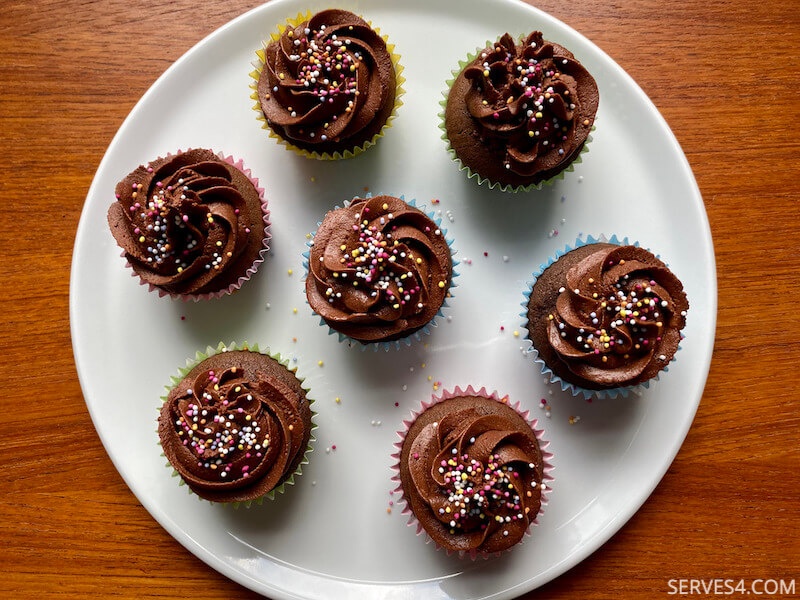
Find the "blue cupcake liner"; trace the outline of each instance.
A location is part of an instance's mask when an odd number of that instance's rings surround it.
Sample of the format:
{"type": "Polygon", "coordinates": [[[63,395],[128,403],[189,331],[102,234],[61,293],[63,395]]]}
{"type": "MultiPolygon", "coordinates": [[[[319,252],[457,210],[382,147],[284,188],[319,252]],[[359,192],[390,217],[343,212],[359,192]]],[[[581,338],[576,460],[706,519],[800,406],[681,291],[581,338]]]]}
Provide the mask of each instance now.
{"type": "MultiPolygon", "coordinates": [[[[607,243],[619,246],[631,245],[637,247],[641,247],[639,241],[629,242],[627,237],[619,238],[615,234],[610,237],[601,234],[598,238],[588,234],[585,239],[579,235],[573,245],[567,244],[563,250],[559,250],[544,263],[540,264],[537,270],[533,272],[531,281],[523,293],[523,300],[521,304],[523,310],[520,314],[523,329],[526,333],[525,342],[530,346],[524,350],[541,368],[541,372],[549,383],[559,385],[562,391],[570,392],[574,396],[582,396],[587,400],[594,398],[601,399],[623,397],[627,397],[632,394],[640,395],[644,390],[649,388],[650,383],[659,380],[660,373],[648,380],[635,385],[595,390],[582,387],[567,381],[556,375],[539,355],[529,336],[527,315],[530,298],[534,284],[544,271],[561,257],[571,251],[586,245],[597,243],[607,243]]],[[[668,366],[664,366],[660,372],[668,372],[668,366]]],[[[670,362],[674,362],[677,356],[673,356],[670,362]]],[[[681,332],[681,340],[685,336],[681,332]]]]}
{"type": "MultiPolygon", "coordinates": [[[[428,212],[424,206],[418,206],[415,199],[405,200],[404,194],[396,197],[404,201],[409,205],[420,210],[434,222],[440,230],[451,252],[452,271],[450,285],[442,305],[432,319],[420,329],[400,339],[388,341],[364,342],[350,337],[332,328],[320,316],[320,325],[328,328],[329,335],[337,335],[340,343],[347,343],[350,347],[359,346],[363,352],[369,348],[375,351],[381,349],[388,352],[392,348],[396,350],[404,346],[408,347],[431,333],[431,328],[437,326],[437,319],[444,317],[443,310],[449,307],[448,300],[453,296],[452,289],[458,286],[454,281],[459,274],[456,269],[459,262],[455,257],[456,252],[452,247],[453,240],[446,237],[447,230],[441,226],[442,217],[436,217],[434,212],[428,212]]],[[[303,266],[307,278],[309,266],[310,249],[313,245],[313,240],[317,231],[310,233],[311,239],[305,244],[310,248],[303,253],[303,266]]],[[[363,197],[359,196],[344,202],[344,207],[348,207],[355,198],[371,198],[374,194],[366,193],[363,197]]],[[[332,210],[343,208],[337,205],[332,210]]],[[[321,226],[321,221],[317,221],[317,227],[321,226]]],[[[306,297],[306,304],[310,306],[306,297]]]]}

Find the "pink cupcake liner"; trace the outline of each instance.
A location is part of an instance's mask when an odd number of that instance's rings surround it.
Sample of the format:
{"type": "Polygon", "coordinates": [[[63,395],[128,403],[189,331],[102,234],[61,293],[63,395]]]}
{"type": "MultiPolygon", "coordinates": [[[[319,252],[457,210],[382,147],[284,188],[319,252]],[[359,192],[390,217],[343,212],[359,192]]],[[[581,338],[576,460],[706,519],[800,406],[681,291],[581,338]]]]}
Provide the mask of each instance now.
{"type": "MultiPolygon", "coordinates": [[[[216,156],[240,171],[252,182],[258,193],[261,201],[262,219],[264,226],[264,235],[260,252],[258,257],[253,263],[238,279],[227,287],[216,291],[202,294],[183,294],[173,293],[143,280],[127,259],[124,251],[120,254],[125,260],[125,265],[131,272],[131,276],[138,280],[139,284],[148,288],[148,291],[157,293],[160,298],[167,296],[178,300],[195,302],[219,298],[234,293],[255,274],[268,253],[271,237],[270,226],[271,228],[270,214],[264,188],[260,187],[258,178],[254,177],[250,169],[245,166],[242,159],[236,159],[231,155],[226,155],[222,152],[215,152],[216,156]]],[[[163,159],[168,159],[194,149],[190,147],[185,150],[178,149],[175,153],[169,152],[164,156],[160,156],[151,162],[163,159]]]]}
{"type": "Polygon", "coordinates": [[[403,429],[396,432],[399,440],[393,444],[397,451],[391,455],[395,462],[391,469],[395,472],[391,480],[397,484],[391,493],[400,495],[400,501],[404,502],[400,513],[408,518],[407,523],[408,527],[416,527],[416,536],[424,536],[425,542],[434,544],[436,549],[444,552],[449,556],[456,554],[461,558],[467,558],[471,560],[495,558],[509,552],[530,536],[532,528],[538,525],[540,516],[544,513],[544,508],[549,502],[548,496],[552,489],[551,482],[555,480],[552,475],[553,467],[552,462],[553,454],[547,450],[550,442],[544,439],[544,429],[537,429],[538,419],[530,417],[530,410],[523,410],[518,402],[510,403],[507,396],[500,396],[497,391],[488,392],[485,386],[476,390],[471,384],[464,389],[457,385],[453,390],[443,390],[440,395],[433,395],[429,401],[423,401],[418,410],[412,410],[410,418],[403,420],[403,429]],[[543,462],[543,473],[541,487],[540,509],[536,516],[532,519],[523,539],[516,544],[503,551],[491,553],[480,552],[474,549],[469,551],[456,551],[440,546],[428,534],[413,512],[403,489],[400,477],[400,456],[406,436],[411,426],[422,413],[432,406],[448,399],[459,396],[474,396],[488,398],[505,404],[516,411],[530,426],[538,440],[543,462]]]}

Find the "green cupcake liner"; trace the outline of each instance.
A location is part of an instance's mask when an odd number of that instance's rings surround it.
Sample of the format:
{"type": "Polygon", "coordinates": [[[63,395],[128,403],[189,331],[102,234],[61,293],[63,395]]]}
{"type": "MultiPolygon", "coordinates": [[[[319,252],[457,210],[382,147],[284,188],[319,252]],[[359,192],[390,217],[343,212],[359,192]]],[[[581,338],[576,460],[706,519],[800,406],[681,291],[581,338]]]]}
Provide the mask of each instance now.
{"type": "MultiPolygon", "coordinates": [[[[315,400],[308,395],[310,388],[304,385],[304,378],[297,375],[297,367],[292,367],[290,359],[283,357],[279,352],[271,352],[269,348],[261,350],[258,345],[245,342],[241,344],[234,342],[227,344],[220,342],[216,347],[208,346],[204,352],[198,350],[194,357],[186,360],[186,366],[179,368],[177,375],[170,376],[170,384],[165,387],[166,393],[161,396],[162,404],[167,401],[169,392],[182,381],[191,370],[203,361],[210,357],[223,352],[242,350],[263,354],[275,360],[282,365],[296,377],[304,391],[310,408],[315,400]]],[[[248,508],[253,504],[261,505],[265,498],[273,501],[276,495],[285,493],[286,486],[295,484],[295,478],[301,475],[303,467],[309,463],[309,456],[313,450],[313,446],[316,441],[314,431],[318,426],[313,422],[317,413],[311,409],[311,434],[302,459],[293,473],[277,486],[260,497],[245,501],[212,501],[197,497],[207,502],[239,508],[241,506],[248,508]]],[[[178,485],[186,488],[190,495],[197,495],[183,479],[168,460],[165,465],[172,470],[171,476],[179,479],[178,485]]],[[[161,447],[160,438],[156,443],[161,447]]],[[[162,406],[159,406],[159,415],[162,406]]],[[[166,458],[162,451],[161,456],[166,458]]]]}
{"type": "MultiPolygon", "coordinates": [[[[569,165],[551,178],[535,183],[524,185],[505,184],[488,178],[473,170],[462,162],[451,144],[447,133],[445,121],[445,113],[450,90],[458,76],[468,64],[477,58],[478,54],[495,43],[488,39],[486,44],[476,49],[474,53],[470,54],[464,59],[458,62],[458,68],[452,71],[452,77],[446,81],[446,89],[442,92],[443,98],[439,103],[442,109],[438,115],[440,121],[438,127],[442,132],[441,139],[445,141],[447,149],[453,160],[458,166],[460,171],[464,171],[468,179],[475,179],[478,185],[484,185],[491,189],[498,189],[504,192],[516,193],[542,189],[564,179],[566,173],[574,171],[576,165],[581,163],[583,155],[589,151],[589,145],[593,139],[591,133],[587,138],[580,152],[569,165]]],[[[596,129],[593,123],[591,131],[596,129]]]]}

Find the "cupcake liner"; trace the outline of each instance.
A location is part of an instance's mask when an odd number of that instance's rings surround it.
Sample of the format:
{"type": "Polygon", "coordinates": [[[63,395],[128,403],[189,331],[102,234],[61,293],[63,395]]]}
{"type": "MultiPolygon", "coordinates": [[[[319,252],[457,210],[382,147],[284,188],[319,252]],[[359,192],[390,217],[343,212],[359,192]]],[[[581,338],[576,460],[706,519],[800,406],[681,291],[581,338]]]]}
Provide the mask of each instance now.
{"type": "MultiPolygon", "coordinates": [[[[639,241],[629,242],[627,236],[620,239],[615,234],[610,237],[602,234],[597,237],[588,234],[585,239],[581,236],[577,237],[573,245],[568,244],[561,250],[556,251],[545,263],[540,264],[538,268],[532,275],[533,279],[523,293],[523,300],[521,304],[523,310],[520,315],[523,320],[521,325],[526,333],[524,353],[533,357],[534,362],[540,366],[546,382],[560,386],[561,390],[568,392],[575,396],[582,396],[587,400],[594,398],[601,399],[621,397],[625,398],[632,394],[640,395],[654,382],[659,379],[660,373],[650,379],[635,385],[595,390],[583,387],[564,380],[555,374],[540,356],[529,337],[527,312],[528,305],[534,284],[544,271],[561,257],[573,250],[593,243],[606,243],[621,246],[629,245],[640,247],[639,241]]],[[[667,372],[669,368],[667,364],[660,371],[667,372]]],[[[672,357],[670,364],[676,360],[677,353],[672,357]]],[[[681,332],[681,340],[685,336],[681,332]]]]}
{"type": "MultiPolygon", "coordinates": [[[[258,344],[250,344],[246,342],[240,344],[219,342],[216,347],[208,346],[204,352],[198,350],[193,358],[187,359],[184,367],[179,368],[177,375],[170,376],[170,384],[165,387],[165,393],[161,396],[162,405],[158,407],[159,415],[163,403],[167,401],[169,392],[182,381],[191,370],[206,359],[219,353],[238,350],[247,350],[268,356],[287,368],[299,381],[305,393],[310,409],[315,400],[308,395],[310,388],[304,385],[304,378],[297,375],[297,367],[290,367],[291,361],[280,354],[271,352],[269,348],[259,349],[258,344]]],[[[197,495],[183,479],[179,473],[168,460],[165,466],[171,470],[171,476],[179,479],[178,485],[185,487],[189,494],[205,502],[229,506],[236,508],[243,506],[247,509],[254,504],[261,505],[265,499],[274,500],[276,494],[285,494],[286,486],[295,485],[295,478],[302,474],[303,467],[309,463],[309,456],[313,451],[313,446],[316,441],[314,431],[317,427],[314,421],[317,413],[312,409],[310,430],[311,434],[302,459],[295,470],[281,483],[260,497],[245,501],[215,501],[207,500],[197,495]]],[[[161,449],[160,437],[156,442],[161,449]]],[[[161,456],[167,459],[162,451],[161,456]]]]}
{"type": "MultiPolygon", "coordinates": [[[[539,190],[546,186],[550,186],[565,177],[566,173],[574,171],[576,165],[582,162],[584,153],[589,152],[589,146],[592,140],[591,133],[587,138],[580,152],[570,164],[557,174],[548,179],[535,183],[516,186],[495,181],[474,171],[462,162],[451,144],[447,133],[445,121],[445,113],[448,97],[452,86],[458,76],[466,66],[476,59],[478,55],[488,47],[492,46],[495,42],[487,40],[486,44],[478,48],[464,59],[458,62],[458,68],[452,71],[452,77],[446,81],[446,89],[442,92],[443,98],[439,103],[442,109],[439,115],[439,128],[442,132],[441,139],[445,141],[447,149],[453,160],[458,166],[459,170],[465,173],[468,179],[474,179],[478,185],[484,185],[491,189],[497,188],[501,191],[513,193],[528,192],[534,190],[539,190]]],[[[596,129],[593,123],[591,131],[596,129]]]]}
{"type": "MultiPolygon", "coordinates": [[[[364,342],[350,337],[330,327],[324,319],[320,317],[319,321],[320,325],[326,327],[329,335],[336,335],[340,343],[346,343],[349,347],[358,346],[363,351],[370,349],[374,351],[383,350],[387,352],[391,349],[399,349],[404,346],[408,347],[421,340],[426,336],[431,334],[431,328],[437,326],[437,320],[444,317],[443,310],[449,307],[448,300],[453,297],[453,288],[457,287],[456,279],[459,274],[455,268],[461,263],[455,257],[456,252],[452,247],[453,239],[446,238],[447,230],[441,226],[442,219],[431,212],[427,212],[425,206],[418,206],[415,199],[405,200],[404,194],[397,197],[426,214],[439,227],[446,242],[450,248],[452,265],[451,281],[448,292],[442,305],[432,319],[421,328],[400,339],[388,341],[364,342]]],[[[302,254],[304,271],[307,277],[309,270],[310,248],[314,242],[316,231],[310,234],[310,239],[306,244],[309,249],[302,254]]],[[[355,197],[342,203],[346,209],[356,198],[371,198],[374,194],[368,193],[361,197],[355,197]]],[[[321,226],[321,221],[317,221],[317,227],[321,226]]],[[[337,205],[332,210],[342,208],[337,205]]],[[[306,304],[310,307],[307,299],[306,304]]]]}
{"type": "Polygon", "coordinates": [[[393,494],[399,494],[404,506],[401,511],[401,515],[408,516],[407,525],[415,528],[417,536],[424,536],[426,543],[432,543],[437,550],[443,551],[449,556],[455,554],[462,558],[468,558],[472,560],[493,558],[508,553],[530,536],[532,528],[538,525],[539,518],[544,512],[544,508],[548,502],[548,495],[552,489],[553,454],[547,450],[550,442],[544,439],[544,429],[537,429],[538,419],[530,417],[530,411],[521,409],[520,402],[510,403],[507,396],[500,396],[497,391],[488,392],[485,386],[476,390],[471,384],[464,389],[458,386],[451,390],[444,390],[438,395],[433,395],[429,401],[423,401],[418,409],[411,412],[411,416],[403,421],[403,428],[396,432],[399,439],[394,444],[396,451],[391,456],[394,461],[392,481],[396,483],[393,494]],[[476,550],[466,551],[456,551],[440,546],[430,537],[412,511],[410,504],[404,493],[400,477],[400,456],[406,436],[411,426],[422,413],[432,406],[448,399],[460,396],[475,396],[494,400],[505,404],[516,411],[531,427],[539,443],[543,464],[543,472],[539,513],[532,520],[523,538],[516,544],[503,551],[491,553],[483,553],[476,550]]]}
{"type": "Polygon", "coordinates": [[[287,18],[286,23],[278,25],[277,31],[270,34],[270,39],[262,41],[262,47],[255,52],[257,59],[251,63],[254,68],[249,74],[251,81],[249,86],[252,91],[250,98],[256,102],[252,108],[257,114],[257,120],[261,122],[261,128],[267,130],[269,137],[273,138],[286,149],[306,158],[320,160],[336,160],[352,158],[360,154],[377,143],[392,126],[392,121],[396,118],[399,107],[403,105],[401,97],[405,92],[403,85],[406,81],[402,73],[404,68],[400,62],[401,56],[394,51],[396,45],[389,43],[388,35],[382,35],[379,29],[367,20],[368,25],[384,40],[395,70],[396,88],[394,106],[385,123],[377,134],[362,144],[340,151],[332,152],[315,152],[298,147],[274,132],[268,123],[262,111],[257,89],[258,81],[266,61],[265,54],[267,46],[273,41],[277,41],[288,27],[294,27],[310,19],[314,13],[308,11],[298,13],[294,18],[287,18]]]}
{"type": "MultiPolygon", "coordinates": [[[[268,201],[265,197],[264,189],[260,187],[258,178],[254,177],[250,169],[245,167],[243,161],[230,155],[226,155],[222,152],[215,152],[216,156],[240,171],[247,177],[257,190],[261,201],[264,235],[261,249],[258,257],[235,282],[226,287],[216,291],[199,294],[182,294],[170,292],[160,287],[143,280],[127,259],[124,250],[121,255],[125,260],[126,267],[131,270],[131,276],[137,279],[141,285],[147,287],[148,291],[157,293],[160,298],[167,296],[177,300],[195,302],[219,298],[232,294],[254,275],[265,258],[269,250],[269,243],[271,239],[270,229],[271,225],[268,201]]],[[[152,162],[163,159],[168,159],[194,149],[189,147],[185,150],[178,150],[174,153],[168,152],[164,157],[160,156],[152,162]]]]}

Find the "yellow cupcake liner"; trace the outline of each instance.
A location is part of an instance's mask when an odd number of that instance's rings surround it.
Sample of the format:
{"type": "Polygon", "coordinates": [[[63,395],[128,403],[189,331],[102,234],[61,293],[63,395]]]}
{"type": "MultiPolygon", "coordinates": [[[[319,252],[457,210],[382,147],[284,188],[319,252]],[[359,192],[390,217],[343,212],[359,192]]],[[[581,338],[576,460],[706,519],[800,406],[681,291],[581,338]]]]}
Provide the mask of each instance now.
{"type": "Polygon", "coordinates": [[[257,114],[257,120],[261,122],[261,127],[268,131],[269,137],[273,138],[287,149],[301,156],[312,159],[321,160],[337,160],[355,157],[376,144],[378,140],[384,136],[386,131],[392,126],[392,121],[396,118],[399,107],[403,104],[401,97],[405,92],[403,85],[406,81],[402,74],[404,69],[400,62],[400,55],[394,51],[396,45],[389,43],[388,36],[381,34],[380,30],[367,20],[368,25],[384,40],[395,70],[396,86],[394,107],[380,131],[369,140],[355,147],[331,153],[327,152],[313,152],[296,146],[273,131],[262,112],[257,88],[259,79],[266,61],[265,54],[267,46],[272,42],[278,41],[287,28],[296,26],[311,19],[314,13],[308,11],[299,13],[294,18],[287,18],[286,23],[278,25],[277,31],[270,34],[270,39],[262,42],[262,47],[256,51],[257,60],[252,63],[254,70],[249,73],[251,80],[249,87],[252,91],[250,98],[255,101],[253,108],[257,114]]]}

